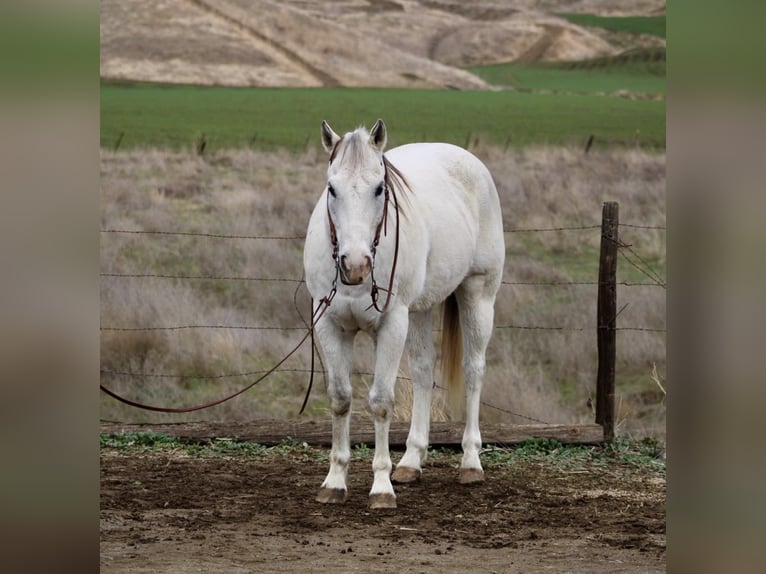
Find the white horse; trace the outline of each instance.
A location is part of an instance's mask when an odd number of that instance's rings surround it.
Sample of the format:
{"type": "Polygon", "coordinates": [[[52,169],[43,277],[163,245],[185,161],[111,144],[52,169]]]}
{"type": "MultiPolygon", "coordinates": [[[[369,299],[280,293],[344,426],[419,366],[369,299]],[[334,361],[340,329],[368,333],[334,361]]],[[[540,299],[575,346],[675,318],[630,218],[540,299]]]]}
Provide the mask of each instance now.
{"type": "Polygon", "coordinates": [[[354,339],[359,330],[369,333],[375,344],[374,381],[368,397],[375,428],[374,480],[369,496],[370,508],[396,508],[396,498],[391,481],[404,483],[419,480],[428,445],[435,356],[432,338],[432,310],[443,301],[442,372],[450,390],[460,389],[459,367],[461,362],[465,384],[466,423],[462,441],[463,455],[458,478],[462,484],[484,481],[480,457],[479,405],[486,350],[493,329],[494,301],[501,282],[505,251],[500,203],[491,174],[481,161],[462,148],[442,143],[419,143],[404,145],[384,153],[388,133],[382,120],[378,120],[369,133],[363,127],[339,137],[325,121],[321,129],[323,147],[330,155],[326,186],[310,218],[304,251],[304,267],[317,318],[315,332],[325,360],[333,421],[330,469],[316,499],[323,503],[343,503],[347,496],[346,478],[350,456],[349,431],[352,391],[350,380],[354,339]],[[395,379],[406,344],[413,383],[412,419],[405,452],[392,476],[388,437],[394,405],[395,379]]]}

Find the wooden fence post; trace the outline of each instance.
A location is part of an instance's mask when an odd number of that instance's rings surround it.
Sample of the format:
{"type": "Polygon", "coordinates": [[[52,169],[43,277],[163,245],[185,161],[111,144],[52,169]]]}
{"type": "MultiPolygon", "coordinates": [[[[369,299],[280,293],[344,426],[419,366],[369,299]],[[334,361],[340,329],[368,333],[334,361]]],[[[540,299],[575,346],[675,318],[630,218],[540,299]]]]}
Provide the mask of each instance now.
{"type": "Polygon", "coordinates": [[[596,415],[595,422],[603,427],[605,440],[610,441],[614,439],[615,412],[616,315],[617,301],[616,277],[618,248],[619,206],[617,202],[604,202],[602,209],[602,217],[598,288],[597,311],[597,330],[598,364],[596,399],[596,415]]]}

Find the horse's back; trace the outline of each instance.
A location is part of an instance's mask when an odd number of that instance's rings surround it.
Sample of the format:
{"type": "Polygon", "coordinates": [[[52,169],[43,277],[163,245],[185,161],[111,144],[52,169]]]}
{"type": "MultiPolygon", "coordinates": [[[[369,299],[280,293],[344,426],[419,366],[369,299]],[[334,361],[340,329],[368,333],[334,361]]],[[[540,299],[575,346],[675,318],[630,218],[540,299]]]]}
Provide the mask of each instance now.
{"type": "Polygon", "coordinates": [[[395,148],[386,153],[389,160],[405,177],[411,190],[404,202],[406,208],[408,202],[413,206],[427,231],[427,237],[421,238],[428,243],[428,268],[426,272],[426,283],[443,282],[442,289],[436,285],[425,285],[425,291],[441,291],[448,283],[453,290],[467,275],[486,274],[499,281],[504,260],[505,251],[501,211],[497,191],[490,172],[482,162],[467,150],[450,144],[438,143],[414,143],[395,148]]]}
{"type": "Polygon", "coordinates": [[[457,238],[455,233],[464,230],[470,233],[472,243],[477,247],[483,247],[497,253],[504,252],[501,209],[497,191],[489,170],[478,158],[466,150],[455,145],[443,143],[416,143],[400,146],[391,150],[386,154],[390,161],[403,173],[411,187],[414,199],[421,208],[425,223],[432,233],[441,231],[445,238],[457,238]]]}
{"type": "Polygon", "coordinates": [[[393,148],[385,154],[391,162],[411,180],[421,181],[427,186],[421,193],[428,193],[433,181],[440,176],[450,179],[449,183],[479,192],[483,184],[490,184],[493,192],[495,192],[490,173],[484,164],[475,156],[463,148],[448,143],[412,143],[393,148]]]}

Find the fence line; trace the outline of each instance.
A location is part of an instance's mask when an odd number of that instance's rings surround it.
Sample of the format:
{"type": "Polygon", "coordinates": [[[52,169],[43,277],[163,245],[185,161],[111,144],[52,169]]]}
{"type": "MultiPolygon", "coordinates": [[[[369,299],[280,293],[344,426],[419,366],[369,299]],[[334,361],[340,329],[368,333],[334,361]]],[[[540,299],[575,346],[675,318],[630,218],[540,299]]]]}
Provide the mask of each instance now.
{"type": "MultiPolygon", "coordinates": [[[[300,284],[305,283],[305,279],[261,277],[153,274],[101,273],[100,277],[127,278],[142,278],[188,280],[219,280],[265,282],[287,282],[300,284]]],[[[172,331],[198,329],[268,330],[301,330],[301,327],[219,325],[179,325],[174,326],[121,327],[111,326],[101,327],[100,331],[123,332],[150,331],[172,331]]],[[[624,286],[649,286],[666,288],[666,283],[651,267],[644,259],[633,250],[631,245],[620,240],[616,242],[620,253],[627,262],[652,281],[648,282],[635,282],[621,281],[616,284],[624,286]],[[644,267],[638,264],[625,254],[626,249],[642,263],[644,267]]],[[[295,236],[225,236],[216,234],[184,232],[114,230],[101,230],[108,233],[168,234],[177,235],[197,235],[205,237],[263,239],[297,239],[303,237],[295,236]]],[[[501,285],[554,286],[601,286],[599,281],[517,281],[503,280],[501,285]]],[[[496,329],[535,330],[570,332],[583,332],[605,327],[538,326],[534,325],[498,325],[496,329]]],[[[513,229],[505,232],[514,232],[567,231],[600,228],[600,226],[583,226],[513,229]]],[[[667,329],[640,327],[615,327],[615,331],[666,332],[667,329]]],[[[660,226],[648,226],[633,224],[620,224],[625,227],[652,229],[665,229],[660,226]]]]}
{"type": "Polygon", "coordinates": [[[599,329],[609,329],[617,331],[660,332],[666,332],[666,329],[662,328],[634,327],[613,327],[605,325],[598,326],[584,327],[554,326],[539,326],[517,325],[498,325],[493,328],[498,329],[537,330],[564,331],[578,332],[589,331],[593,331],[599,329]]]}
{"type": "Polygon", "coordinates": [[[100,273],[100,277],[133,278],[149,278],[172,279],[195,280],[220,280],[243,281],[276,282],[304,283],[304,279],[282,278],[258,277],[236,276],[206,276],[155,274],[133,274],[111,273],[100,273]]]}
{"type": "Polygon", "coordinates": [[[624,227],[641,229],[660,230],[666,230],[666,226],[655,226],[645,225],[633,224],[619,223],[620,227],[624,227]]]}
{"type": "Polygon", "coordinates": [[[123,234],[151,235],[197,236],[209,238],[232,239],[272,240],[288,240],[305,239],[305,235],[282,236],[270,235],[240,235],[220,234],[197,232],[169,231],[122,230],[121,229],[101,229],[100,233],[123,234]]]}
{"type": "MultiPolygon", "coordinates": [[[[292,240],[305,239],[305,235],[290,235],[286,236],[276,235],[245,235],[179,231],[147,230],[102,229],[100,233],[119,234],[153,235],[196,236],[201,237],[225,239],[277,240],[292,240]]],[[[504,233],[552,232],[567,231],[574,231],[594,229],[599,229],[601,224],[592,224],[594,225],[571,226],[540,228],[520,228],[504,229],[504,233]]],[[[652,226],[636,224],[619,224],[623,227],[627,227],[639,229],[666,230],[666,226],[652,226]]]]}
{"type": "Polygon", "coordinates": [[[549,232],[570,231],[574,231],[594,229],[599,229],[600,225],[589,225],[575,226],[561,227],[539,228],[524,228],[504,229],[504,233],[516,233],[539,232],[549,232]]]}
{"type": "MultiPolygon", "coordinates": [[[[501,284],[506,285],[520,285],[543,286],[597,286],[601,284],[597,281],[553,281],[549,282],[541,281],[501,281],[501,284]]],[[[654,287],[661,286],[654,282],[636,282],[622,281],[617,283],[617,285],[628,286],[650,286],[654,287]]]]}
{"type": "MultiPolygon", "coordinates": [[[[151,278],[185,280],[219,280],[265,282],[276,282],[305,283],[305,279],[261,277],[237,276],[191,275],[151,274],[124,273],[100,273],[100,277],[127,278],[151,278]]],[[[502,280],[501,285],[554,286],[598,286],[600,282],[594,281],[516,281],[502,280]]],[[[627,286],[641,286],[664,287],[656,281],[650,282],[635,282],[625,281],[617,282],[618,285],[627,286]]]]}
{"type": "Polygon", "coordinates": [[[633,250],[631,245],[625,243],[621,241],[617,243],[619,248],[618,253],[635,268],[654,281],[661,287],[666,288],[666,283],[651,267],[644,259],[633,250]],[[634,262],[625,254],[625,250],[629,251],[634,256],[645,266],[645,270],[634,262]]]}
{"type": "MultiPolygon", "coordinates": [[[[114,229],[102,229],[100,233],[142,235],[188,236],[220,239],[255,240],[304,240],[306,235],[239,235],[178,231],[153,231],[114,229]]],[[[304,279],[234,276],[101,273],[100,277],[190,280],[210,280],[297,283],[296,293],[304,279]]],[[[304,330],[304,327],[257,326],[237,325],[179,325],[175,326],[129,327],[102,326],[99,330],[108,332],[173,331],[200,329],[220,329],[266,331],[285,331],[304,330]]],[[[626,286],[649,286],[666,288],[666,282],[629,244],[617,240],[618,251],[626,261],[652,282],[633,282],[623,281],[616,284],[626,286]],[[627,256],[627,250],[639,263],[627,256]]],[[[644,332],[666,333],[666,328],[628,327],[619,327],[604,325],[596,325],[587,327],[519,325],[497,325],[494,329],[513,330],[533,330],[557,332],[591,332],[603,329],[644,332]]],[[[271,371],[254,371],[205,376],[173,373],[141,373],[103,369],[100,374],[105,375],[147,378],[163,378],[205,380],[213,380],[260,375],[271,371]]],[[[552,286],[601,286],[599,281],[521,281],[503,280],[501,285],[552,286]]],[[[526,233],[576,231],[600,229],[601,224],[576,226],[504,229],[504,233],[526,233]]],[[[510,415],[543,424],[547,422],[480,401],[482,405],[510,415]]],[[[620,227],[651,230],[666,230],[666,226],[657,226],[621,223],[620,227]]],[[[311,369],[279,369],[272,372],[312,373],[311,369]]],[[[354,372],[359,376],[375,376],[371,373],[354,372]]],[[[405,376],[396,376],[401,380],[413,380],[405,376]]]]}
{"type": "MultiPolygon", "coordinates": [[[[101,233],[126,234],[195,236],[210,238],[265,240],[287,240],[306,239],[303,235],[282,236],[268,235],[230,235],[195,232],[125,230],[117,229],[103,229],[101,233]]],[[[139,278],[180,279],[191,280],[217,280],[301,283],[303,280],[287,278],[271,278],[232,276],[221,276],[153,274],[141,274],[101,273],[100,277],[139,278]]],[[[652,281],[652,283],[618,282],[619,285],[630,286],[648,286],[652,285],[667,288],[666,281],[656,272],[652,268],[648,262],[632,249],[632,245],[626,243],[620,240],[618,244],[620,255],[633,267],[652,281]],[[626,250],[641,263],[641,266],[625,254],[626,250]]],[[[599,224],[578,226],[538,228],[526,228],[506,229],[503,233],[550,232],[587,230],[600,228],[599,224]]],[[[541,282],[501,281],[505,285],[543,285],[547,286],[566,285],[599,285],[599,282],[541,282]]],[[[637,229],[666,230],[666,226],[654,226],[624,223],[619,226],[637,229]]]]}
{"type": "MultiPolygon", "coordinates": [[[[208,375],[169,373],[149,373],[129,371],[122,371],[107,369],[101,369],[100,372],[102,374],[135,378],[174,378],[190,380],[214,380],[251,376],[265,373],[268,370],[262,370],[234,373],[229,373],[217,375],[208,375]]],[[[289,369],[285,368],[281,368],[274,372],[288,372],[311,373],[310,369],[300,368],[302,369],[294,368],[289,369]]]]}
{"type": "MultiPolygon", "coordinates": [[[[248,330],[259,331],[304,331],[306,327],[259,326],[224,325],[181,325],[177,326],[120,327],[101,326],[99,331],[112,332],[177,331],[181,330],[206,329],[248,330]]],[[[510,325],[496,325],[494,329],[537,330],[566,331],[578,332],[591,331],[598,329],[612,329],[616,331],[666,332],[665,328],[595,326],[583,327],[555,326],[510,325]]],[[[441,332],[441,329],[434,329],[433,332],[441,332]]]]}
{"type": "Polygon", "coordinates": [[[223,325],[209,325],[201,324],[199,325],[158,326],[138,327],[114,327],[110,326],[104,327],[100,327],[100,331],[123,332],[150,331],[172,331],[202,329],[200,330],[209,329],[251,330],[258,331],[287,331],[296,330],[305,331],[306,327],[259,326],[223,325]]]}
{"type": "MultiPolygon", "coordinates": [[[[170,374],[139,373],[101,369],[100,373],[114,375],[147,378],[174,378],[200,380],[212,380],[248,376],[259,375],[269,372],[266,370],[254,371],[234,374],[207,376],[201,376],[170,374]]],[[[479,401],[481,405],[510,415],[541,424],[551,424],[546,421],[518,413],[508,409],[497,406],[482,400],[479,401]]],[[[313,371],[309,369],[301,369],[297,368],[285,369],[280,368],[273,372],[287,372],[309,374],[313,371]]],[[[354,371],[350,375],[374,377],[374,373],[354,371]]],[[[412,381],[412,378],[404,375],[397,375],[396,380],[412,381]]],[[[446,391],[445,388],[439,385],[433,385],[438,389],[446,391]]]]}

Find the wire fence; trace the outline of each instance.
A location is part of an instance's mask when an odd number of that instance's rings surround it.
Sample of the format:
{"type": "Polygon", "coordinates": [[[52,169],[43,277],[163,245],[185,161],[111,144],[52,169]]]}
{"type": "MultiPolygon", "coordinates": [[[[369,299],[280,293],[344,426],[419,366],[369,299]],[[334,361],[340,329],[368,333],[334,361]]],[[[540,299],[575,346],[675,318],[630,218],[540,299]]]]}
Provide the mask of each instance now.
{"type": "MultiPolygon", "coordinates": [[[[304,283],[304,279],[288,278],[233,276],[190,275],[152,274],[122,273],[101,273],[100,277],[133,278],[151,278],[185,280],[239,281],[270,282],[304,283]]],[[[597,286],[602,283],[594,281],[514,281],[502,280],[501,285],[558,286],[597,286]]],[[[633,282],[625,281],[617,282],[618,285],[629,286],[665,286],[662,280],[655,279],[651,282],[633,282]]]]}
{"type": "MultiPolygon", "coordinates": [[[[305,284],[304,278],[220,275],[189,275],[179,274],[102,272],[99,277],[117,279],[156,279],[180,281],[232,281],[278,283],[305,284]]],[[[305,331],[307,326],[196,324],[180,325],[123,326],[109,325],[100,326],[101,332],[135,332],[205,330],[282,331],[305,331]]],[[[228,240],[289,241],[304,240],[306,235],[247,235],[184,231],[113,229],[102,229],[100,233],[113,235],[178,236],[228,240]]],[[[668,288],[665,279],[631,245],[620,240],[617,244],[619,255],[648,281],[618,281],[617,285],[628,287],[647,287],[668,288]]],[[[212,375],[202,375],[191,373],[150,373],[125,370],[101,369],[101,375],[111,377],[127,377],[135,379],[164,379],[209,381],[250,377],[264,374],[271,371],[260,370],[212,375]]],[[[599,329],[608,329],[619,331],[666,333],[666,329],[640,326],[590,325],[586,326],[501,324],[494,327],[499,330],[562,332],[594,332],[599,329]]],[[[587,286],[592,287],[602,285],[597,281],[534,281],[502,280],[501,286],[562,287],[587,286]]],[[[589,225],[506,229],[503,233],[545,233],[583,231],[592,231],[602,228],[599,224],[589,225]]],[[[538,423],[549,424],[545,421],[525,415],[482,401],[482,405],[500,412],[538,423]]],[[[645,230],[666,231],[666,226],[620,223],[620,227],[645,230]]],[[[272,372],[310,374],[313,370],[304,368],[280,368],[272,372]]],[[[375,376],[371,373],[353,372],[358,376],[375,376]]],[[[396,376],[400,380],[412,380],[406,376],[396,376]]]]}
{"type": "MultiPolygon", "coordinates": [[[[106,369],[101,369],[100,373],[112,376],[125,376],[133,378],[159,378],[193,380],[217,380],[229,378],[239,378],[256,376],[266,374],[269,370],[259,370],[246,372],[204,376],[196,375],[171,374],[163,373],[144,373],[128,371],[122,371],[106,369]]],[[[483,400],[480,400],[481,405],[503,413],[530,421],[542,424],[550,424],[550,422],[518,413],[508,409],[497,406],[483,400]]],[[[294,373],[307,375],[312,373],[311,369],[301,368],[280,368],[274,372],[285,373],[294,373]]],[[[351,374],[354,376],[362,376],[373,377],[375,374],[368,372],[356,371],[351,374]]],[[[403,375],[397,375],[396,379],[404,381],[412,381],[411,377],[403,375]]],[[[444,387],[435,384],[434,387],[445,391],[444,387]]]]}

